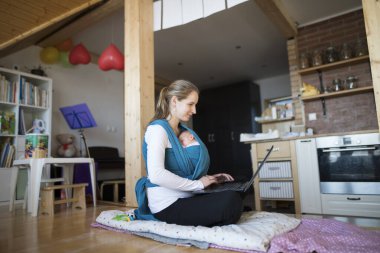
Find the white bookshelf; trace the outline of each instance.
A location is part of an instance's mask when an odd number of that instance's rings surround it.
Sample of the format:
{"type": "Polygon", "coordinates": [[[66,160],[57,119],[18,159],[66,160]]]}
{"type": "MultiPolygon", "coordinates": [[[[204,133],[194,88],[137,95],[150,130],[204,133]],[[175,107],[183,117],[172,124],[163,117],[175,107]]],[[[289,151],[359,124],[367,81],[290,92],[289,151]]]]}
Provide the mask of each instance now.
{"type": "MultiPolygon", "coordinates": [[[[0,68],[0,115],[4,112],[9,116],[14,114],[14,130],[6,132],[7,128],[3,131],[4,127],[0,128],[0,157],[3,152],[4,143],[8,142],[15,147],[13,159],[17,159],[25,157],[25,134],[19,131],[24,128],[19,126],[20,122],[20,112],[22,109],[24,116],[25,132],[33,127],[33,120],[40,119],[44,121],[46,129],[45,133],[48,137],[48,154],[50,157],[51,147],[51,131],[52,99],[52,79],[14,70],[4,68],[0,68]]],[[[8,163],[8,166],[5,167],[0,163],[0,203],[9,201],[9,195],[11,170],[10,168],[12,163],[8,163]]]]}

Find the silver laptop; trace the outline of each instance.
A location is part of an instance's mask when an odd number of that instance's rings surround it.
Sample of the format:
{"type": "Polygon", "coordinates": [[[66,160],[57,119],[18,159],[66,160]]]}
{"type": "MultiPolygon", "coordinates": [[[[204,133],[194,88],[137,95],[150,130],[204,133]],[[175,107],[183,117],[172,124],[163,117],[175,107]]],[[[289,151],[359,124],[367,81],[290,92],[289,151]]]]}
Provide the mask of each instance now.
{"type": "Polygon", "coordinates": [[[258,174],[261,169],[272,151],[274,146],[272,145],[270,149],[268,151],[266,155],[256,171],[252,176],[250,180],[245,182],[234,182],[236,181],[219,183],[217,184],[213,184],[202,190],[193,191],[194,194],[203,194],[217,192],[227,191],[231,191],[246,192],[249,188],[252,184],[253,186],[254,179],[258,174]]]}

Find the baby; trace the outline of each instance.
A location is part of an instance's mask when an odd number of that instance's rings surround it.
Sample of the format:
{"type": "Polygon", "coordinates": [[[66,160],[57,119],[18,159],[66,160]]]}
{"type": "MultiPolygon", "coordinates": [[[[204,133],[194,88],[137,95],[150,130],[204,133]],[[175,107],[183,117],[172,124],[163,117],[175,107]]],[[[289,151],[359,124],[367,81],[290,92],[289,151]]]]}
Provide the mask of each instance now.
{"type": "Polygon", "coordinates": [[[199,143],[191,133],[187,130],[181,132],[178,138],[179,138],[179,140],[187,154],[190,159],[191,162],[194,167],[195,168],[198,162],[200,155],[200,145],[199,143]]]}
{"type": "Polygon", "coordinates": [[[179,137],[178,137],[183,147],[187,147],[197,145],[199,145],[198,141],[195,138],[190,132],[186,130],[180,133],[179,137]]]}

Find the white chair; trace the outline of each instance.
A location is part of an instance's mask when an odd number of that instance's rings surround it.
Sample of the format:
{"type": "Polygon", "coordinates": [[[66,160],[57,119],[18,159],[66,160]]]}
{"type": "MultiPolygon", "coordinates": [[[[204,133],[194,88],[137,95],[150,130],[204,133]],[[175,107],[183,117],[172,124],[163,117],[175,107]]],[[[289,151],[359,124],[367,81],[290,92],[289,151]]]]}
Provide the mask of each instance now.
{"type": "MultiPolygon", "coordinates": [[[[41,187],[45,187],[55,183],[56,182],[58,182],[65,183],[65,179],[63,177],[57,178],[50,178],[50,166],[46,166],[43,171],[41,182],[41,187]]],[[[16,198],[16,186],[14,185],[15,186],[11,186],[11,190],[14,189],[13,196],[13,197],[10,201],[9,211],[12,211],[14,207],[14,203],[16,198]]],[[[27,209],[28,197],[28,190],[29,186],[27,182],[26,185],[24,194],[23,209],[27,209]]],[[[16,166],[16,168],[12,168],[15,172],[17,174],[13,176],[17,178],[17,177],[19,169],[27,169],[28,174],[27,172],[28,179],[30,176],[30,171],[26,165],[21,165],[23,166],[16,166]]],[[[65,188],[65,193],[67,197],[68,195],[68,190],[69,189],[65,188]]],[[[17,180],[16,178],[16,182],[11,182],[11,184],[17,184],[17,180]]]]}

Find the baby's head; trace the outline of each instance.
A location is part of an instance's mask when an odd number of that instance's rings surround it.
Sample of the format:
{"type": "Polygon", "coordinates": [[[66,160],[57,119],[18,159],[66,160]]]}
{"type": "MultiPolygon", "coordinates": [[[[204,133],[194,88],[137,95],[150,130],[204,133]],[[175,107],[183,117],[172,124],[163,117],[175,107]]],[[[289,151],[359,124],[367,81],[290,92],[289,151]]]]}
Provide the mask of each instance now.
{"type": "Polygon", "coordinates": [[[187,146],[196,141],[195,138],[190,132],[186,130],[186,131],[181,132],[178,138],[179,138],[180,141],[182,145],[186,147],[187,146]]]}

